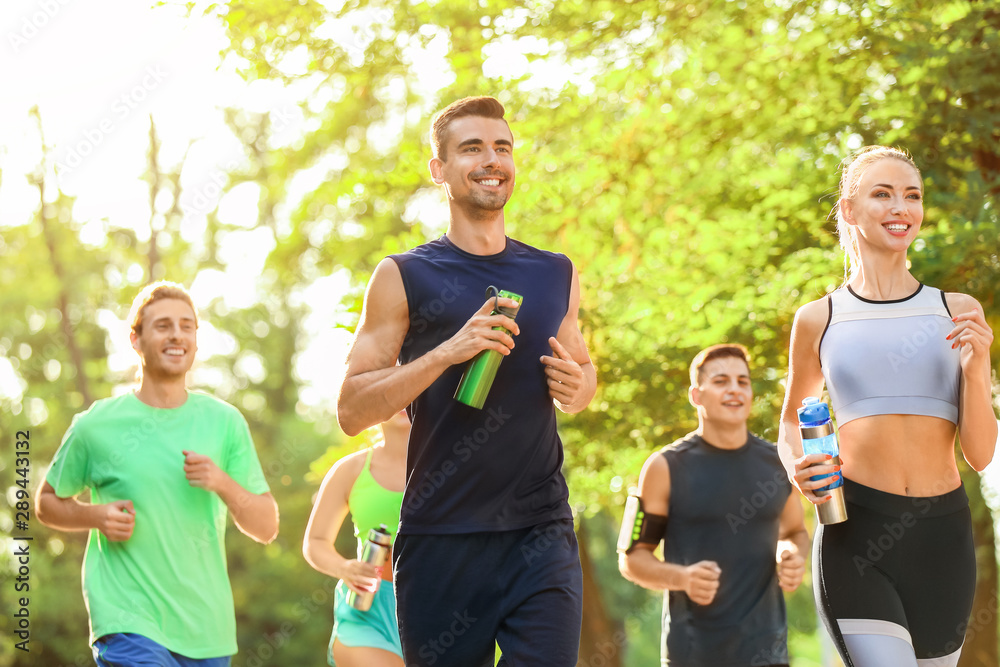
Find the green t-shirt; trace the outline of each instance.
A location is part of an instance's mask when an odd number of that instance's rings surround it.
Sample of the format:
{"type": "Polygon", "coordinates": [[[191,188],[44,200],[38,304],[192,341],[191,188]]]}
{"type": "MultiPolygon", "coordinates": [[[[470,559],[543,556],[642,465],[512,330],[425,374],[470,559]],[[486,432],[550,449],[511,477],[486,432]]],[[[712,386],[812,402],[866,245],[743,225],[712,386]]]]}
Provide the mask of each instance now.
{"type": "Polygon", "coordinates": [[[206,455],[250,493],[260,494],[269,491],[246,422],[236,408],[207,394],[189,392],[186,402],[177,409],[157,409],[144,404],[132,393],[99,401],[74,418],[45,478],[59,497],[72,497],[89,488],[93,505],[131,499],[136,515],[133,535],[125,542],[110,542],[97,530],[91,530],[83,567],[83,591],[90,618],[91,642],[107,634],[125,632],[141,634],[182,655],[197,659],[231,655],[237,652],[234,606],[225,553],[226,506],[216,493],[190,486],[184,474],[182,449],[206,455]]]}

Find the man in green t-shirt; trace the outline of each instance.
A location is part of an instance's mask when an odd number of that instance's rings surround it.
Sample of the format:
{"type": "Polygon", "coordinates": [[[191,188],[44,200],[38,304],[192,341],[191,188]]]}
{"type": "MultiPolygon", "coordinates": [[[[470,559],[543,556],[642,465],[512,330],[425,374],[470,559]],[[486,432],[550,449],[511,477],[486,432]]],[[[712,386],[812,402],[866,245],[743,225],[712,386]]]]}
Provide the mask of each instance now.
{"type": "Polygon", "coordinates": [[[227,511],[241,531],[258,542],[269,543],[278,533],[278,509],[266,482],[245,420],[236,408],[206,394],[187,391],[185,381],[197,348],[197,316],[189,293],[177,283],[160,282],[149,285],[135,298],[130,315],[132,345],[141,359],[141,384],[137,391],[98,401],[73,419],[37,496],[36,510],[39,520],[49,527],[64,531],[90,530],[83,568],[83,591],[89,614],[93,654],[98,665],[154,664],[170,666],[224,666],[237,651],[234,604],[227,571],[224,541],[227,511]],[[90,503],[78,501],[76,495],[90,491],[90,503]]]}

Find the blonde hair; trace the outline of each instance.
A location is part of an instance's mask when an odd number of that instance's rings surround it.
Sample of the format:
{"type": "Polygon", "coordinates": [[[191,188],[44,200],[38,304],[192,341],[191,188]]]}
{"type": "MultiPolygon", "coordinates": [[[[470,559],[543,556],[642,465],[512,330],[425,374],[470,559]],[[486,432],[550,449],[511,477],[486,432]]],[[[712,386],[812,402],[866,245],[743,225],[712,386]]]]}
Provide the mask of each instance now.
{"type": "Polygon", "coordinates": [[[915,170],[922,183],[921,172],[907,152],[901,149],[877,145],[873,145],[862,148],[841,163],[841,175],[838,200],[834,208],[840,245],[845,252],[844,267],[845,275],[844,284],[848,283],[857,276],[861,266],[857,239],[853,227],[844,219],[841,205],[841,201],[845,199],[853,201],[859,192],[861,178],[870,166],[883,159],[895,159],[903,161],[915,170]]]}
{"type": "Polygon", "coordinates": [[[137,335],[141,335],[143,314],[146,306],[156,301],[164,299],[177,299],[183,301],[189,305],[194,313],[196,328],[198,324],[197,310],[190,295],[184,286],[178,283],[166,281],[159,281],[150,284],[143,288],[135,298],[131,306],[128,319],[132,331],[137,335]]]}

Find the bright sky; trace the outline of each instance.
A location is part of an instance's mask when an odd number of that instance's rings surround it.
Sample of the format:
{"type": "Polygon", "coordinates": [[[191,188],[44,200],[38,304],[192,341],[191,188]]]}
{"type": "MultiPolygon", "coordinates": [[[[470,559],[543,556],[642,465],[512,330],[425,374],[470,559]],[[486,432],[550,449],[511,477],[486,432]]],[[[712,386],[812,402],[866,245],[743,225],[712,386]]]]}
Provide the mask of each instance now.
{"type": "MultiPolygon", "coordinates": [[[[231,307],[244,307],[256,301],[254,289],[263,261],[275,242],[268,232],[252,229],[257,194],[252,185],[236,189],[219,201],[225,182],[224,173],[241,162],[244,152],[223,123],[220,109],[227,106],[271,113],[273,123],[296,133],[299,116],[291,94],[276,84],[261,81],[249,86],[228,67],[219,68],[219,50],[226,44],[222,29],[213,19],[186,16],[178,6],[148,7],[146,0],[105,0],[98,4],[74,0],[6,0],[0,7],[0,164],[4,177],[0,186],[0,226],[24,224],[38,207],[38,193],[24,177],[35,169],[41,157],[37,125],[28,112],[34,105],[40,109],[46,144],[51,147],[60,190],[77,198],[74,218],[92,222],[84,227],[84,241],[102,243],[106,219],[112,226],[149,229],[148,186],[140,179],[146,167],[151,115],[161,140],[163,164],[173,167],[191,142],[184,170],[183,222],[196,234],[206,215],[219,204],[219,218],[248,228],[231,236],[222,258],[230,263],[226,271],[203,271],[190,289],[200,308],[221,295],[231,307]]],[[[313,341],[295,369],[308,385],[302,398],[310,404],[328,403],[333,396],[348,335],[333,328],[334,313],[316,312],[306,321],[313,341]]],[[[137,359],[128,344],[124,313],[101,312],[97,319],[117,344],[109,359],[112,370],[128,369],[137,359]]],[[[199,359],[230,350],[236,341],[206,324],[200,332],[199,359]]],[[[0,358],[0,394],[19,396],[26,388],[18,386],[8,360],[0,358]]],[[[343,279],[330,277],[305,290],[325,289],[327,297],[308,302],[331,304],[330,290],[343,290],[343,279]]]]}
{"type": "MultiPolygon", "coordinates": [[[[11,166],[25,168],[38,162],[37,133],[26,112],[35,104],[40,108],[47,142],[55,149],[55,159],[60,165],[60,187],[69,194],[84,195],[84,213],[92,213],[97,201],[105,202],[100,213],[113,219],[136,214],[136,200],[145,195],[135,182],[136,168],[143,169],[151,114],[168,146],[175,140],[210,136],[218,127],[217,106],[239,102],[240,81],[234,74],[224,75],[215,70],[222,41],[222,32],[207,19],[185,19],[176,7],[145,8],[142,1],[108,0],[97,5],[77,0],[7,0],[0,9],[0,87],[4,92],[0,118],[5,130],[3,143],[10,152],[4,159],[11,166]]],[[[4,217],[20,218],[31,211],[6,208],[4,217]]],[[[16,189],[3,203],[21,202],[16,189]]]]}

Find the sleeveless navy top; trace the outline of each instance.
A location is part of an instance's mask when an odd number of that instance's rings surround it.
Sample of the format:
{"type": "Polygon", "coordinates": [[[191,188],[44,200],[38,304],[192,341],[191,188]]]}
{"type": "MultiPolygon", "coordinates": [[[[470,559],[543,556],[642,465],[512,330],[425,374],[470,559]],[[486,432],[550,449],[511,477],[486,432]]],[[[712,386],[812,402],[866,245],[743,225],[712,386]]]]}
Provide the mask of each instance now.
{"type": "Polygon", "coordinates": [[[785,605],[776,574],[776,551],[781,515],[792,488],[774,445],[748,432],[746,445],[734,450],[716,448],[694,432],[664,448],[661,453],[668,461],[671,488],[663,552],[665,561],[686,566],[706,559],[717,562],[721,570],[720,586],[712,603],[704,606],[692,602],[683,591],[666,591],[663,614],[662,653],[665,665],[711,665],[715,667],[744,667],[755,664],[780,664],[788,662],[785,605]]]}
{"type": "Polygon", "coordinates": [[[568,310],[573,268],[567,256],[540,250],[508,238],[503,252],[485,257],[465,252],[444,236],[405,253],[390,256],[400,269],[411,321],[398,358],[401,365],[413,361],[453,336],[485,302],[488,285],[523,296],[523,301],[516,318],[520,331],[511,354],[504,357],[482,410],[466,406],[453,398],[466,364],[451,366],[407,408],[412,423],[407,454],[407,477],[400,517],[399,534],[451,534],[512,530],[560,519],[572,519],[566,482],[562,474],[563,450],[556,428],[555,406],[549,394],[541,356],[553,354],[547,338],[555,337],[568,310]]]}

